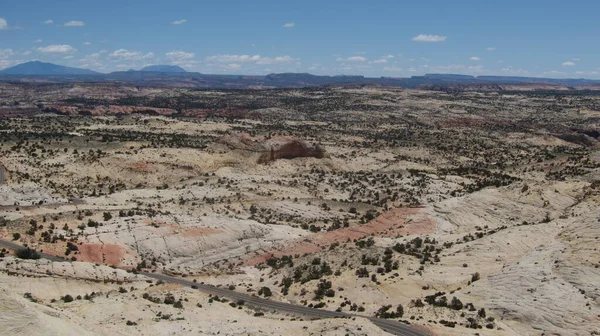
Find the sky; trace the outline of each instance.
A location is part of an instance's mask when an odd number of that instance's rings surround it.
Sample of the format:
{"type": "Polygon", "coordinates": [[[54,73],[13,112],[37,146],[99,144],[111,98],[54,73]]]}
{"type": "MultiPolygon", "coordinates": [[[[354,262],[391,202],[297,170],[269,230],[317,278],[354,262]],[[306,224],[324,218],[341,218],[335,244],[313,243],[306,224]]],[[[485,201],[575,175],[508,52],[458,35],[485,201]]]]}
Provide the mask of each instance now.
{"type": "Polygon", "coordinates": [[[600,1],[513,0],[493,1],[450,0],[388,1],[321,0],[285,1],[138,0],[102,1],[80,0],[1,0],[0,5],[0,69],[28,61],[36,60],[106,72],[135,69],[154,64],[178,65],[189,71],[219,74],[262,74],[288,72],[307,72],[320,75],[352,75],[406,77],[428,73],[442,73],[600,79],[600,1]]]}

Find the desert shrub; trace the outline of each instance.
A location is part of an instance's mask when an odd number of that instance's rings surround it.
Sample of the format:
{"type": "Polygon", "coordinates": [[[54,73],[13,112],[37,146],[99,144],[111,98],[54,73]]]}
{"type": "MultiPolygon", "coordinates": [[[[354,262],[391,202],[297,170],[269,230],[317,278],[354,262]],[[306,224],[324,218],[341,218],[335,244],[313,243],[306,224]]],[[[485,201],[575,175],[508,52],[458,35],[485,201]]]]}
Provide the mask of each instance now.
{"type": "Polygon", "coordinates": [[[388,319],[389,318],[399,318],[403,316],[404,312],[403,306],[400,304],[396,307],[396,311],[390,311],[390,308],[392,308],[392,305],[385,305],[380,308],[379,309],[375,314],[376,317],[388,319]]]}
{"type": "Polygon", "coordinates": [[[358,277],[361,278],[369,277],[369,271],[364,267],[357,269],[355,272],[358,277]]]}
{"type": "Polygon", "coordinates": [[[40,254],[36,251],[30,248],[22,248],[24,249],[20,249],[16,252],[16,256],[19,258],[24,259],[40,259],[40,254]]]}
{"type": "Polygon", "coordinates": [[[108,212],[104,212],[103,215],[103,217],[104,221],[108,221],[108,220],[112,219],[112,215],[108,212]]]}
{"type": "Polygon", "coordinates": [[[454,297],[453,298],[450,303],[449,307],[456,310],[461,310],[464,306],[463,304],[458,298],[454,297]]]}
{"type": "Polygon", "coordinates": [[[172,294],[168,294],[165,296],[164,303],[167,304],[175,304],[176,300],[175,302],[175,298],[172,294]]]}
{"type": "Polygon", "coordinates": [[[421,299],[417,299],[415,300],[411,300],[411,306],[416,307],[424,307],[424,304],[421,299]]]}
{"type": "Polygon", "coordinates": [[[268,287],[263,287],[259,289],[258,294],[259,295],[265,295],[263,296],[268,297],[272,296],[272,292],[270,288],[268,287]]]}
{"type": "Polygon", "coordinates": [[[256,206],[253,204],[252,206],[251,204],[250,210],[251,214],[255,214],[257,211],[258,210],[256,206]]]}
{"type": "Polygon", "coordinates": [[[323,279],[318,283],[317,288],[315,291],[315,295],[314,300],[319,300],[323,299],[324,296],[331,297],[335,296],[335,292],[332,288],[332,284],[331,281],[327,281],[323,279]]]}

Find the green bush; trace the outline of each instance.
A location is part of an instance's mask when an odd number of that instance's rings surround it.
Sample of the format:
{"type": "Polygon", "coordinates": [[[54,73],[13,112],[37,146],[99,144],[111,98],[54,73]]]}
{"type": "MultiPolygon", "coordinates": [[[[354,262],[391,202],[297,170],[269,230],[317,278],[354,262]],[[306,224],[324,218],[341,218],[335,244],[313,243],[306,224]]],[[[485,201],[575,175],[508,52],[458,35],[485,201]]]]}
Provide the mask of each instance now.
{"type": "Polygon", "coordinates": [[[259,289],[258,294],[259,295],[265,295],[263,296],[268,297],[272,296],[272,292],[269,287],[263,287],[259,289]]]}
{"type": "Polygon", "coordinates": [[[16,254],[17,257],[23,259],[40,259],[40,254],[36,251],[30,248],[24,248],[17,251],[16,254]]]}

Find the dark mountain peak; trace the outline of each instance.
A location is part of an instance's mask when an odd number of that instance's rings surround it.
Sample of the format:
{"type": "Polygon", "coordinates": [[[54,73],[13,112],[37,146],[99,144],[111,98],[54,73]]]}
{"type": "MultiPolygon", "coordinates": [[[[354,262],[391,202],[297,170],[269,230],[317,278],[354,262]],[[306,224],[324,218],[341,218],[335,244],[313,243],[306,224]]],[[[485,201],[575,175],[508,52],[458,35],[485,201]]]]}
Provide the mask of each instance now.
{"type": "Polygon", "coordinates": [[[60,65],[38,61],[37,60],[20,64],[0,71],[1,74],[18,75],[44,75],[48,76],[63,75],[88,75],[99,74],[99,73],[91,70],[78,68],[68,67],[60,65]]]}
{"type": "Polygon", "coordinates": [[[185,72],[187,71],[178,66],[168,65],[150,65],[152,66],[147,66],[141,69],[140,70],[140,71],[151,72],[185,72]]]}

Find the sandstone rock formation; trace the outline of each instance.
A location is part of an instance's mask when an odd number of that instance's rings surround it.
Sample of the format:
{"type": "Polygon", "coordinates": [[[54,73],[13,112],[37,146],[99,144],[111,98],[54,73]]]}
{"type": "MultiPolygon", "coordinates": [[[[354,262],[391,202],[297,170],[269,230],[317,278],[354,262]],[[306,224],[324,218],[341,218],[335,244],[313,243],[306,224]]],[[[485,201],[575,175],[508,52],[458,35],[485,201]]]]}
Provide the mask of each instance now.
{"type": "Polygon", "coordinates": [[[226,136],[220,140],[232,149],[238,149],[253,152],[260,154],[257,160],[258,163],[266,163],[281,159],[292,159],[302,157],[324,158],[328,156],[324,148],[317,144],[311,144],[306,141],[292,137],[282,136],[267,138],[261,136],[257,137],[253,137],[245,133],[226,136]]]}
{"type": "Polygon", "coordinates": [[[53,104],[54,105],[44,107],[43,111],[46,112],[55,113],[65,115],[108,115],[131,114],[161,115],[172,115],[177,113],[176,109],[140,106],[127,106],[119,105],[97,106],[93,108],[86,108],[85,106],[77,105],[53,104]]]}
{"type": "Polygon", "coordinates": [[[258,162],[263,163],[270,162],[279,159],[291,159],[299,157],[307,157],[324,158],[326,155],[325,151],[320,145],[316,144],[311,145],[304,141],[296,139],[289,139],[285,138],[283,139],[271,139],[263,143],[263,146],[267,147],[267,150],[260,157],[258,162]]]}

